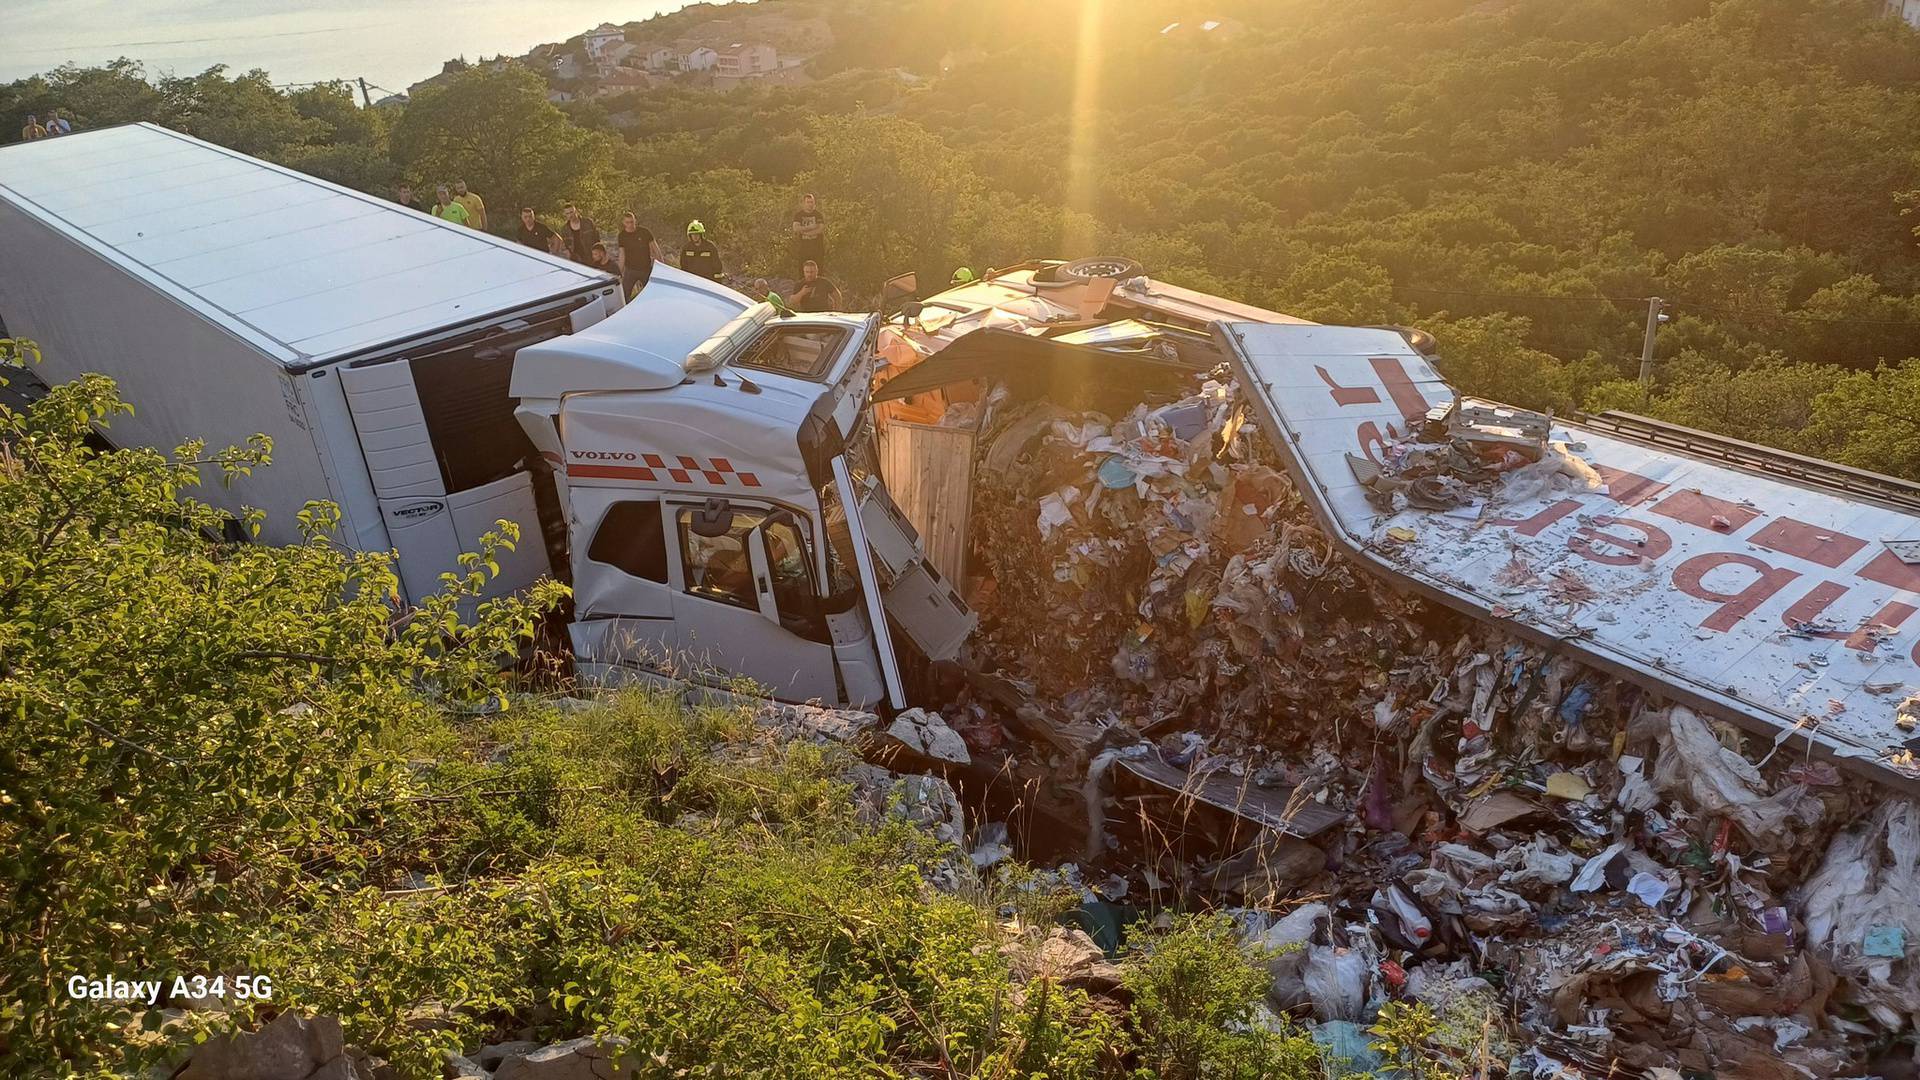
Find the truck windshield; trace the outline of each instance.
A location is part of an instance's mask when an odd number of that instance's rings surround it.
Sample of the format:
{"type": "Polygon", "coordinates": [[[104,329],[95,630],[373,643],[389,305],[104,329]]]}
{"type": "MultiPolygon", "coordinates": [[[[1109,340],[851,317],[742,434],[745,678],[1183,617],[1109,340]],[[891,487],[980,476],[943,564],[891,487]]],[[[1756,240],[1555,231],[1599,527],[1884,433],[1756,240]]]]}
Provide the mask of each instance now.
{"type": "Polygon", "coordinates": [[[771,372],[822,382],[848,335],[844,328],[812,326],[775,326],[757,337],[734,362],[734,366],[771,372]]]}

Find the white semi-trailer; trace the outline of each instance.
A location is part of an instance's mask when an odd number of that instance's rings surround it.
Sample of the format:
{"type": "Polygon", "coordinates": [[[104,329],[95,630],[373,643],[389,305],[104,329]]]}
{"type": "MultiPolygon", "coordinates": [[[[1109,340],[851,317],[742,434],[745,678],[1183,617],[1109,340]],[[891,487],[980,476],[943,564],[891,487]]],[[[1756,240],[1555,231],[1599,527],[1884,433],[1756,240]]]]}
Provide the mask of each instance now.
{"type": "Polygon", "coordinates": [[[340,539],[362,550],[394,550],[407,599],[419,599],[500,518],[520,524],[523,540],[502,565],[497,591],[522,588],[550,569],[535,497],[546,480],[514,416],[507,386],[519,348],[592,325],[622,306],[618,282],[574,263],[149,124],[136,124],[0,148],[0,333],[36,341],[45,353],[40,376],[56,383],[93,371],[112,377],[135,410],[103,433],[115,444],[171,447],[193,437],[226,446],[263,432],[273,438],[272,464],[226,489],[211,484],[200,497],[230,509],[252,506],[267,511],[264,541],[297,540],[297,513],[310,499],[337,502],[343,517],[340,539]]]}

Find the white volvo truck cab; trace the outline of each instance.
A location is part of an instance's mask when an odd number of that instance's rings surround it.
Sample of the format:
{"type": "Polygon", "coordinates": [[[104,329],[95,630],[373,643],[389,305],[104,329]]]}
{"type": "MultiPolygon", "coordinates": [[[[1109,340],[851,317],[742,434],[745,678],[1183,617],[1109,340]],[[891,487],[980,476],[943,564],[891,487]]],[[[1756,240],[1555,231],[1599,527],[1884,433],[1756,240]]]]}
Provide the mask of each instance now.
{"type": "Polygon", "coordinates": [[[516,357],[511,389],[522,426],[554,470],[567,518],[575,608],[570,634],[580,679],[603,686],[673,679],[726,689],[746,678],[775,699],[867,708],[905,707],[902,666],[888,622],[930,660],[955,659],[976,618],[926,561],[912,529],[889,502],[874,472],[868,397],[874,367],[876,319],[869,315],[789,314],[668,266],[660,267],[638,299],[597,327],[523,348],[516,357]]]}

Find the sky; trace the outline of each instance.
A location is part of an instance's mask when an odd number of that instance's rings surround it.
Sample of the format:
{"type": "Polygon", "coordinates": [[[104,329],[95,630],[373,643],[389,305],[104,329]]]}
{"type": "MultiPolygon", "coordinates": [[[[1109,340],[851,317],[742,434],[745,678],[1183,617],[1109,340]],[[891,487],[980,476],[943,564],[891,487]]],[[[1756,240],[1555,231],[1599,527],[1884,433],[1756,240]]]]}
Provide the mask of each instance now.
{"type": "Polygon", "coordinates": [[[238,71],[264,67],[279,84],[365,77],[370,84],[395,91],[438,72],[444,59],[507,53],[517,55],[540,43],[562,41],[605,21],[624,23],[683,6],[682,0],[223,0],[0,0],[0,82],[11,81],[71,61],[90,66],[125,55],[145,62],[149,74],[194,74],[221,62],[238,71]]]}

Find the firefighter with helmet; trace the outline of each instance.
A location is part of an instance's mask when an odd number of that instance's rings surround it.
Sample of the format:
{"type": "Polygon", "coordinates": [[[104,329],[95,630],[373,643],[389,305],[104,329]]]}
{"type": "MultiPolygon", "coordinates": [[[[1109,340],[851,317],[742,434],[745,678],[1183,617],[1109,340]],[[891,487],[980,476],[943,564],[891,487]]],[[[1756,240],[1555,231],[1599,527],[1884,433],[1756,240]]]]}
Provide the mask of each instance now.
{"type": "Polygon", "coordinates": [[[707,236],[707,229],[701,221],[693,220],[687,227],[686,242],[680,257],[680,269],[714,281],[719,281],[722,271],[721,256],[719,250],[707,236]]]}

